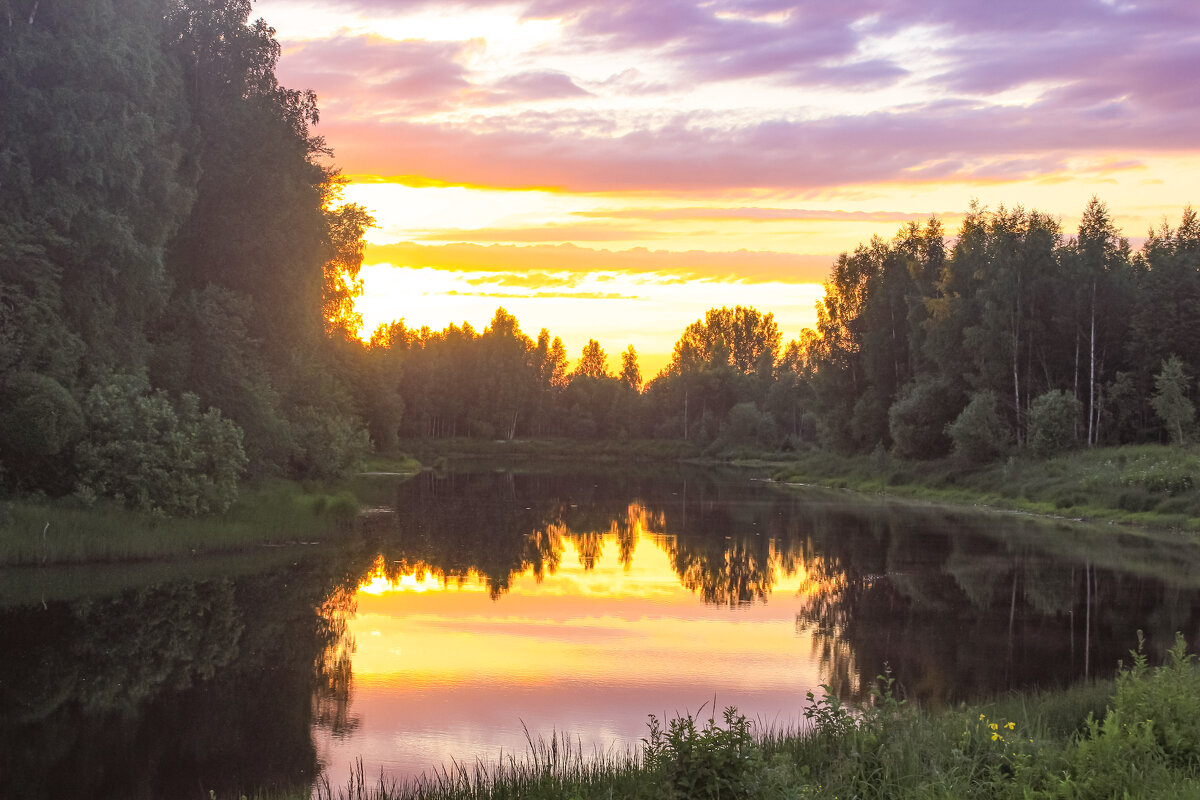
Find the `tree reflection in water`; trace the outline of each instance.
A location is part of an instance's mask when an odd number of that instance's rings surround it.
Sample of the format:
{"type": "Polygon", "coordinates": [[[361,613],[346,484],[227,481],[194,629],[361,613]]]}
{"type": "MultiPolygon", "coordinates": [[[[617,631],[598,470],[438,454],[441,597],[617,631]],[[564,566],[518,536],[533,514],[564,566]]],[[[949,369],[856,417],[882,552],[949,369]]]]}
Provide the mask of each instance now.
{"type": "Polygon", "coordinates": [[[1200,559],[1194,546],[1122,543],[1027,519],[1004,519],[933,508],[847,504],[841,495],[788,493],[706,472],[648,475],[615,471],[612,475],[492,472],[421,476],[399,488],[394,513],[376,521],[372,534],[393,579],[420,567],[451,583],[482,575],[494,600],[504,595],[520,575],[552,576],[561,564],[565,543],[571,543],[585,572],[592,569],[614,538],[627,568],[640,536],[652,536],[667,555],[679,582],[708,604],[732,608],[769,601],[781,578],[803,575],[796,634],[809,636],[824,677],[844,699],[860,698],[887,662],[908,694],[937,705],[1020,686],[1058,684],[1114,666],[1144,627],[1158,647],[1168,647],[1177,628],[1197,639],[1197,572],[1182,567],[1166,580],[1142,578],[1126,570],[1142,558],[1148,572],[1160,572],[1163,559],[1196,566],[1200,559]]]}

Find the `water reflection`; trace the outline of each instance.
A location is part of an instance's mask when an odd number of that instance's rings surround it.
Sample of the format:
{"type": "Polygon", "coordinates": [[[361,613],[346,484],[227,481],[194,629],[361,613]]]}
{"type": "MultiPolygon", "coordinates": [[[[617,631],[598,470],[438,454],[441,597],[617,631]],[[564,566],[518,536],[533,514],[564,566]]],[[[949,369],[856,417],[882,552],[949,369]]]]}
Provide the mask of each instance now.
{"type": "Polygon", "coordinates": [[[373,515],[369,528],[379,556],[359,580],[358,614],[349,624],[358,647],[353,663],[362,727],[353,738],[321,744],[321,762],[335,773],[358,754],[398,775],[422,771],[452,755],[489,756],[523,746],[522,720],[531,731],[586,733],[585,743],[637,742],[646,713],[690,709],[712,698],[770,718],[795,718],[806,691],[826,682],[846,699],[859,698],[887,663],[904,693],[925,703],[949,703],[1014,687],[1059,684],[1114,667],[1143,627],[1160,650],[1182,629],[1195,641],[1198,628],[1194,545],[1096,537],[1038,522],[900,506],[852,507],[836,494],[787,494],[766,486],[704,474],[643,477],[485,472],[422,477],[399,488],[387,513],[373,515]]]}
{"type": "Polygon", "coordinates": [[[325,570],[293,568],[262,573],[251,581],[179,581],[134,589],[112,596],[0,608],[0,752],[5,753],[0,774],[0,796],[27,798],[150,798],[202,796],[211,788],[223,793],[259,788],[308,787],[320,770],[312,737],[314,664],[331,633],[312,609],[330,589],[325,570]]]}

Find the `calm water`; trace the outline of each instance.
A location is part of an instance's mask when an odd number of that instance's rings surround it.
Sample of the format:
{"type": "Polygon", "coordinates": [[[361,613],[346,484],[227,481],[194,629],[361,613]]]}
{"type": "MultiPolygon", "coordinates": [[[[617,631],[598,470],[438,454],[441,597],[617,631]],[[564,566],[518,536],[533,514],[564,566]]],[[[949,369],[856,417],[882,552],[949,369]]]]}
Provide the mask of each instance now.
{"type": "Polygon", "coordinates": [[[982,515],[870,501],[839,493],[783,490],[739,476],[662,471],[641,476],[616,471],[543,474],[496,471],[364,481],[360,491],[371,510],[340,547],[269,550],[261,556],[135,569],[0,571],[0,797],[206,797],[209,790],[308,786],[323,773],[337,784],[360,756],[368,775],[411,776],[452,759],[470,762],[524,749],[526,737],[568,733],[589,748],[632,747],[646,732],[646,716],[735,705],[750,717],[786,725],[800,720],[806,692],[830,683],[845,699],[860,698],[886,663],[908,697],[939,705],[1018,687],[1064,684],[1091,675],[1109,675],[1143,628],[1156,653],[1181,629],[1195,648],[1200,637],[1200,547],[1005,515],[982,515]]]}

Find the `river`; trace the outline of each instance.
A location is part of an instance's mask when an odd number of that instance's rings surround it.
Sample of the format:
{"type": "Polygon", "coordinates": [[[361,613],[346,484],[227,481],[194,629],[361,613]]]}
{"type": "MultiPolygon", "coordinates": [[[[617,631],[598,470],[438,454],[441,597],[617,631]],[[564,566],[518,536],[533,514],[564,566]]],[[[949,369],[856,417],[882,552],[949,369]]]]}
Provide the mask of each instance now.
{"type": "Polygon", "coordinates": [[[848,702],[864,698],[877,674],[889,670],[903,696],[930,706],[946,705],[1010,690],[1110,676],[1144,629],[1154,658],[1183,630],[1194,650],[1200,631],[1200,547],[1186,539],[1003,514],[870,499],[844,492],[778,487],[735,472],[554,466],[538,469],[483,468],[440,475],[362,478],[357,490],[368,510],[337,542],[163,565],[0,570],[0,753],[0,796],[31,798],[114,797],[206,797],[209,791],[305,788],[319,779],[341,784],[359,759],[365,773],[402,780],[455,762],[468,764],[526,752],[528,740],[564,735],[588,752],[637,747],[650,715],[709,714],[731,705],[761,725],[800,725],[806,694],[826,685],[848,702]]]}

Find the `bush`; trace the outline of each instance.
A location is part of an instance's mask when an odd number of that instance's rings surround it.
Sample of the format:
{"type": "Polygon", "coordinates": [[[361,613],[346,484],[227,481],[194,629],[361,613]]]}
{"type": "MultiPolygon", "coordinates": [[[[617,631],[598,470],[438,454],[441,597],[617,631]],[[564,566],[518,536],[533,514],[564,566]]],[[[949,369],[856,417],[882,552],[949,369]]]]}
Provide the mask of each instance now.
{"type": "Polygon", "coordinates": [[[339,480],[359,469],[370,451],[370,440],[367,431],[357,419],[332,411],[325,411],[310,406],[300,409],[293,419],[293,438],[296,446],[291,459],[292,470],[297,477],[322,480],[339,480]]]}
{"type": "Polygon", "coordinates": [[[1029,421],[1029,444],[1033,454],[1043,459],[1076,447],[1076,425],[1081,409],[1080,403],[1074,396],[1062,391],[1051,391],[1037,397],[1032,403],[1029,421]]]}
{"type": "Polygon", "coordinates": [[[725,429],[717,442],[722,446],[754,444],[763,447],[772,447],[778,444],[780,437],[778,427],[770,414],[760,411],[753,402],[745,402],[734,405],[730,410],[725,429]]]}
{"type": "Polygon", "coordinates": [[[993,392],[986,390],[973,395],[967,405],[954,421],[946,426],[945,431],[953,443],[954,454],[971,463],[982,463],[992,459],[1003,453],[1011,441],[1010,432],[998,414],[996,397],[993,392]]]}
{"type": "Polygon", "coordinates": [[[697,727],[696,719],[690,714],[670,720],[667,731],[663,731],[656,717],[650,716],[648,739],[644,739],[646,766],[662,775],[666,797],[690,800],[694,798],[746,798],[752,796],[764,762],[762,751],[755,741],[746,718],[731,707],[724,711],[724,729],[712,717],[701,727],[697,727]]]}
{"type": "Polygon", "coordinates": [[[6,380],[0,395],[0,450],[19,459],[57,455],[80,436],[83,430],[83,412],[73,396],[54,378],[34,373],[17,373],[6,380]]]}
{"type": "Polygon", "coordinates": [[[889,430],[896,451],[899,457],[925,459],[940,457],[950,452],[951,441],[946,432],[947,425],[953,421],[962,409],[959,394],[945,378],[924,376],[905,385],[888,412],[889,430]]]}
{"type": "Polygon", "coordinates": [[[84,401],[83,411],[88,431],[76,454],[79,471],[78,493],[85,497],[98,495],[112,497],[133,508],[175,515],[193,515],[225,511],[237,497],[238,480],[247,465],[240,429],[214,409],[201,413],[196,395],[183,394],[177,409],[164,391],[149,392],[147,381],[141,376],[114,376],[109,382],[92,387],[84,401]]]}
{"type": "Polygon", "coordinates": [[[1133,654],[1133,665],[1118,672],[1116,693],[1102,721],[1089,716],[1085,732],[1070,755],[1071,767],[1059,795],[1074,798],[1101,798],[1129,796],[1131,791],[1145,792],[1144,796],[1159,796],[1158,792],[1177,782],[1171,768],[1193,773],[1200,764],[1200,677],[1181,634],[1177,634],[1174,647],[1169,651],[1167,664],[1157,669],[1149,669],[1143,650],[1143,639],[1139,631],[1139,648],[1133,654]]]}

